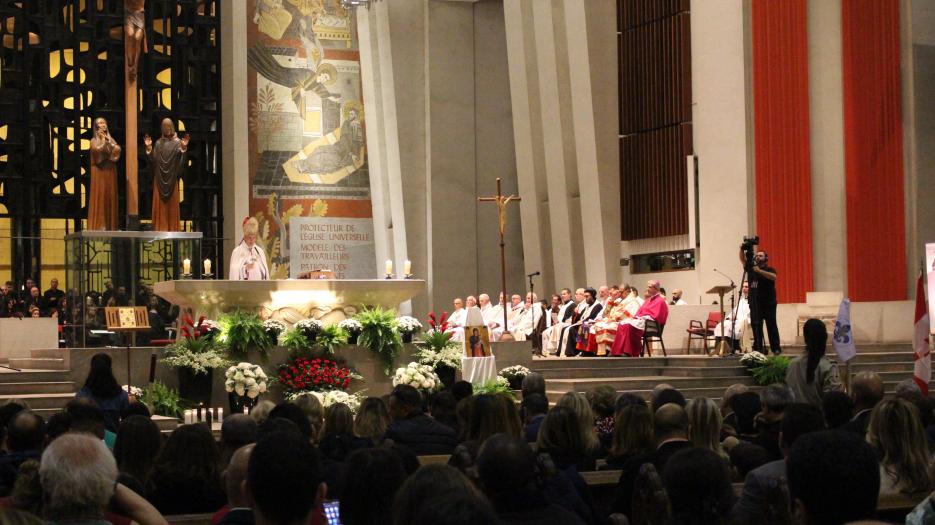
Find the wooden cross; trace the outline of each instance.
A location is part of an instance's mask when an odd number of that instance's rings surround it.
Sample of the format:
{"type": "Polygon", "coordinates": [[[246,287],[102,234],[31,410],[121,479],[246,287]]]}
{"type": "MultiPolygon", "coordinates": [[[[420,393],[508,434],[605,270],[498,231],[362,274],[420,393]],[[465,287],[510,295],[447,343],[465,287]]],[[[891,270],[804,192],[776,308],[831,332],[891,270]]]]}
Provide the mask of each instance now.
{"type": "Polygon", "coordinates": [[[505,245],[504,238],[506,222],[506,207],[508,203],[521,201],[520,197],[515,195],[503,196],[501,189],[501,178],[496,178],[497,188],[497,192],[496,196],[478,198],[478,202],[496,202],[498,209],[499,229],[501,268],[501,289],[504,295],[501,305],[503,308],[503,328],[505,332],[508,328],[508,321],[506,304],[506,276],[505,245]]]}

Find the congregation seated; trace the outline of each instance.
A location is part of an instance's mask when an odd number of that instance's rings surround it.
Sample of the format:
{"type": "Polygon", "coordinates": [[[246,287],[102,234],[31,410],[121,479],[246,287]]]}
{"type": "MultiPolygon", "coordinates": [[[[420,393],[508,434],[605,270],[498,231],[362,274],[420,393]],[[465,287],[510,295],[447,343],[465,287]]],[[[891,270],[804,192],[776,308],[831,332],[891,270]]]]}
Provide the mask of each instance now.
{"type": "Polygon", "coordinates": [[[390,414],[385,402],[381,398],[369,397],[364,399],[361,403],[354,421],[354,430],[356,435],[360,438],[367,439],[376,446],[383,443],[387,428],[391,421],[390,414]]]}
{"type": "Polygon", "coordinates": [[[395,443],[409,449],[417,455],[427,455],[450,454],[458,443],[454,430],[436,421],[423,412],[423,401],[420,393],[413,387],[406,385],[397,385],[390,395],[389,410],[393,420],[387,428],[385,438],[390,439],[395,443]]]}

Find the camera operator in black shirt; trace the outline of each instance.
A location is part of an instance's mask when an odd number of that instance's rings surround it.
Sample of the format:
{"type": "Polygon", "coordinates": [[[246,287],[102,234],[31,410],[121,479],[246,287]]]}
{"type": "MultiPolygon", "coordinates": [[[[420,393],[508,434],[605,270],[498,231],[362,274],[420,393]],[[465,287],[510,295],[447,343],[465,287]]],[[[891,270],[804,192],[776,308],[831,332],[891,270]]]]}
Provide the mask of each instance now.
{"type": "Polygon", "coordinates": [[[754,252],[752,247],[759,243],[758,235],[751,238],[745,238],[740,250],[740,259],[746,270],[749,284],[749,300],[751,311],[751,322],[754,338],[753,349],[765,354],[763,347],[763,322],[765,322],[771,352],[777,355],[781,353],[781,347],[779,333],[776,319],[777,301],[775,283],[777,276],[776,270],[768,264],[768,253],[761,250],[754,252]]]}

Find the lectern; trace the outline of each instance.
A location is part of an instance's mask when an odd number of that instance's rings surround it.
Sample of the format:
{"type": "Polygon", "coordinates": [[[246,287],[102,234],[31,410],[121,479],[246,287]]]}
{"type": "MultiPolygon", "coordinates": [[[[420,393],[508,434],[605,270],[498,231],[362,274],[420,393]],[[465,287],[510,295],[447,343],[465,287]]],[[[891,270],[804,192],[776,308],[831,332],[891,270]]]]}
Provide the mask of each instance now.
{"type": "Polygon", "coordinates": [[[724,331],[726,323],[725,321],[724,298],[725,294],[730,293],[737,287],[733,284],[728,285],[719,285],[713,287],[706,292],[709,294],[715,294],[719,295],[719,301],[721,317],[721,340],[715,349],[718,355],[722,357],[725,355],[725,349],[729,354],[730,350],[729,344],[724,336],[724,331]]]}
{"type": "Polygon", "coordinates": [[[131,307],[105,307],[107,329],[115,332],[131,333],[132,339],[127,342],[126,352],[127,362],[127,386],[132,385],[131,376],[131,348],[135,343],[135,332],[149,331],[151,328],[148,321],[148,312],[146,306],[133,306],[131,307]]]}

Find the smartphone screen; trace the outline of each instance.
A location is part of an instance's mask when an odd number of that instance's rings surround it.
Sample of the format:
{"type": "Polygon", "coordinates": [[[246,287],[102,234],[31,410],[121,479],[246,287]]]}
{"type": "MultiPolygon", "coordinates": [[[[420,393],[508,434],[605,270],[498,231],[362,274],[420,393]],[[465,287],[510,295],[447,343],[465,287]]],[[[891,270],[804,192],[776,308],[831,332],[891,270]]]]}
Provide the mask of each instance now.
{"type": "Polygon", "coordinates": [[[341,525],[339,503],[336,499],[332,501],[326,501],[323,505],[325,515],[328,525],[341,525]]]}

